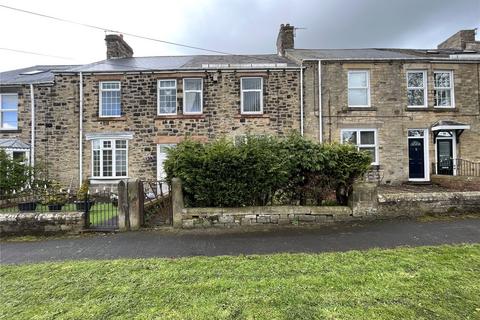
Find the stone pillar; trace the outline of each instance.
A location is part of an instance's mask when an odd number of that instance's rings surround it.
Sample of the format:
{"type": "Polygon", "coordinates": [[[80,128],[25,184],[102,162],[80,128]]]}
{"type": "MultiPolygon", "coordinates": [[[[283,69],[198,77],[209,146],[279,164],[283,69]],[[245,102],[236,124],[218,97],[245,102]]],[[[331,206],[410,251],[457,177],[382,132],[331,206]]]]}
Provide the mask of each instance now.
{"type": "Polygon", "coordinates": [[[378,205],[378,198],[377,187],[376,183],[361,182],[357,182],[353,184],[353,189],[350,195],[349,200],[349,205],[352,209],[353,213],[353,216],[368,216],[373,215],[377,213],[378,205]]]}
{"type": "Polygon", "coordinates": [[[127,199],[129,208],[128,213],[130,230],[138,230],[142,224],[143,200],[143,190],[141,190],[142,183],[137,179],[133,179],[127,182],[127,199]]]}
{"type": "Polygon", "coordinates": [[[181,180],[178,178],[173,178],[172,181],[172,198],[173,220],[173,227],[176,228],[181,228],[182,226],[182,212],[184,208],[184,203],[182,185],[181,180]]]}
{"type": "Polygon", "coordinates": [[[126,182],[122,180],[123,181],[120,181],[117,188],[118,190],[118,218],[119,230],[121,231],[125,231],[129,230],[129,210],[128,201],[127,186],[126,182]]]}

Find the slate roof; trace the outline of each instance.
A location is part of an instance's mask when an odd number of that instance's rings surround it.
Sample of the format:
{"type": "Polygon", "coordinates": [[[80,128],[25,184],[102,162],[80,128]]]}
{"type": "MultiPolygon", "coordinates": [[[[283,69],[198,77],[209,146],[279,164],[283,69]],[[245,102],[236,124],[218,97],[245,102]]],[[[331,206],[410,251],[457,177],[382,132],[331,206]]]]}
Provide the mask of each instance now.
{"type": "Polygon", "coordinates": [[[115,59],[105,60],[81,66],[67,70],[73,72],[110,72],[133,71],[151,71],[174,70],[192,70],[215,69],[231,69],[254,68],[266,68],[271,69],[278,68],[282,69],[287,68],[297,68],[300,66],[289,59],[273,54],[266,54],[262,55],[205,55],[183,56],[165,56],[143,57],[138,57],[115,59]]]}
{"type": "Polygon", "coordinates": [[[53,82],[54,78],[53,71],[57,71],[70,69],[77,66],[75,65],[37,65],[31,67],[13,70],[0,73],[0,85],[11,85],[34,84],[49,83],[53,82]]]}
{"type": "Polygon", "coordinates": [[[30,147],[30,145],[21,141],[17,139],[0,139],[0,148],[17,149],[29,149],[30,147]]]}
{"type": "Polygon", "coordinates": [[[288,54],[297,59],[302,59],[306,60],[311,59],[340,60],[438,60],[450,59],[450,55],[469,55],[476,54],[476,51],[465,51],[449,49],[407,49],[385,48],[368,48],[364,49],[291,49],[285,50],[288,54]]]}

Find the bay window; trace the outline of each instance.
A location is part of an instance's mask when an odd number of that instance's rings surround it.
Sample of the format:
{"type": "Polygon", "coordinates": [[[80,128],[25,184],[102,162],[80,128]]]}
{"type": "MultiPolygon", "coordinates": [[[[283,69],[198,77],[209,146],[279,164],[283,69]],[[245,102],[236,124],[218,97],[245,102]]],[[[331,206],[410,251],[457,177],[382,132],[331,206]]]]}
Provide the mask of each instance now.
{"type": "Polygon", "coordinates": [[[378,150],[377,129],[341,129],[341,143],[347,143],[352,144],[356,146],[358,150],[367,152],[371,155],[372,161],[372,165],[379,165],[378,156],[378,150]]]}
{"type": "Polygon", "coordinates": [[[127,177],[128,149],[127,140],[104,139],[104,140],[99,139],[97,140],[92,140],[92,177],[101,178],[123,178],[127,177]]]}

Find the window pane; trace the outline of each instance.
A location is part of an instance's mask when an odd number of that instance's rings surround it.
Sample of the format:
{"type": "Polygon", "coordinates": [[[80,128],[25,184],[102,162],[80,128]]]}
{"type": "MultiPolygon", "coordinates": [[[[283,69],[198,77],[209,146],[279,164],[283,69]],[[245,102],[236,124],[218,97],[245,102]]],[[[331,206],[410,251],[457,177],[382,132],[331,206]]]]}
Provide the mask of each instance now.
{"type": "Polygon", "coordinates": [[[160,89],[159,91],[160,107],[159,113],[166,114],[176,113],[176,89],[160,89]]]}
{"type": "Polygon", "coordinates": [[[110,141],[106,140],[108,141],[103,141],[103,148],[111,148],[111,141],[110,141]]]}
{"type": "Polygon", "coordinates": [[[185,112],[200,112],[201,110],[201,93],[199,92],[185,92],[185,112]]]}
{"type": "Polygon", "coordinates": [[[126,140],[117,140],[115,141],[116,145],[116,149],[126,149],[126,140]]]}
{"type": "Polygon", "coordinates": [[[423,87],[423,83],[424,79],[423,78],[424,73],[422,72],[411,72],[409,73],[408,74],[408,87],[423,87]]]}
{"type": "Polygon", "coordinates": [[[408,92],[407,96],[408,98],[408,106],[424,106],[424,89],[409,89],[408,92]]]}
{"type": "Polygon", "coordinates": [[[372,160],[372,162],[376,162],[375,148],[373,147],[360,147],[359,150],[361,151],[365,151],[369,153],[370,153],[372,160]]]}
{"type": "Polygon", "coordinates": [[[96,177],[100,176],[100,150],[94,150],[93,153],[93,176],[97,176],[96,177]]]}
{"type": "Polygon", "coordinates": [[[371,145],[375,144],[375,133],[372,131],[361,131],[360,134],[360,144],[365,145],[371,144],[371,145]]]}
{"type": "Polygon", "coordinates": [[[202,90],[202,79],[185,79],[184,82],[185,87],[184,90],[202,90]]]}
{"type": "Polygon", "coordinates": [[[116,82],[102,82],[101,85],[102,89],[109,90],[116,90],[120,89],[120,83],[116,82]]]}
{"type": "Polygon", "coordinates": [[[367,73],[365,72],[350,72],[349,75],[348,84],[350,88],[363,87],[367,87],[367,73]]]}
{"type": "Polygon", "coordinates": [[[242,89],[245,90],[261,90],[262,88],[261,86],[262,82],[261,78],[243,78],[241,79],[242,83],[242,89]]]}
{"type": "Polygon", "coordinates": [[[344,131],[342,134],[342,142],[345,143],[350,143],[356,145],[357,143],[357,135],[355,131],[344,131]]]}
{"type": "Polygon", "coordinates": [[[408,136],[411,137],[423,137],[424,135],[424,130],[408,130],[408,136]]]}
{"type": "Polygon", "coordinates": [[[101,111],[102,111],[101,115],[104,116],[120,116],[121,114],[121,98],[120,91],[102,91],[102,95],[101,104],[102,102],[101,111]]]}
{"type": "Polygon", "coordinates": [[[260,112],[261,110],[261,93],[257,91],[246,91],[248,92],[243,92],[243,105],[244,111],[249,112],[260,112]]]}
{"type": "Polygon", "coordinates": [[[368,100],[367,96],[368,92],[367,89],[349,89],[348,93],[349,97],[349,105],[354,106],[364,106],[368,105],[368,100]]]}
{"type": "Polygon", "coordinates": [[[450,73],[446,72],[440,72],[438,73],[434,73],[434,83],[435,87],[450,87],[450,73]]]}
{"type": "Polygon", "coordinates": [[[17,112],[15,111],[11,112],[2,112],[2,123],[0,123],[0,127],[3,129],[17,129],[18,125],[17,112]]]}
{"type": "Polygon", "coordinates": [[[168,149],[173,148],[177,145],[173,144],[159,144],[159,153],[162,154],[166,154],[168,149]]]}
{"type": "Polygon", "coordinates": [[[103,150],[103,176],[112,176],[112,150],[103,150]]]}
{"type": "Polygon", "coordinates": [[[172,88],[176,87],[176,81],[174,80],[163,80],[159,82],[159,86],[162,88],[172,88]]]}
{"type": "Polygon", "coordinates": [[[100,149],[101,145],[101,141],[99,140],[93,140],[93,149],[100,149]]]}
{"type": "Polygon", "coordinates": [[[126,150],[116,150],[116,160],[115,158],[116,164],[116,176],[126,176],[127,174],[127,157],[126,150]]]}
{"type": "Polygon", "coordinates": [[[435,106],[451,106],[451,93],[450,89],[438,89],[434,91],[435,102],[435,106]]]}
{"type": "Polygon", "coordinates": [[[2,102],[1,109],[17,110],[18,108],[18,96],[16,95],[2,95],[1,100],[2,102]]]}
{"type": "Polygon", "coordinates": [[[22,151],[14,151],[13,150],[12,155],[13,160],[20,162],[24,162],[22,161],[26,160],[26,152],[22,151]]]}

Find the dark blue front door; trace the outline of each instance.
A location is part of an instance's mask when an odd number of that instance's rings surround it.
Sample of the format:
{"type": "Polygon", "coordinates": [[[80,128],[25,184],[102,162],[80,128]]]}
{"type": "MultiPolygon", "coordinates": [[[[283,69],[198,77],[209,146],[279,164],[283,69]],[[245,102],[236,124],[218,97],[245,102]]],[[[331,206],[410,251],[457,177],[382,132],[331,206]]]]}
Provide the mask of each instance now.
{"type": "Polygon", "coordinates": [[[425,179],[425,172],[424,149],[424,138],[413,138],[409,140],[409,178],[416,179],[425,179]]]}

